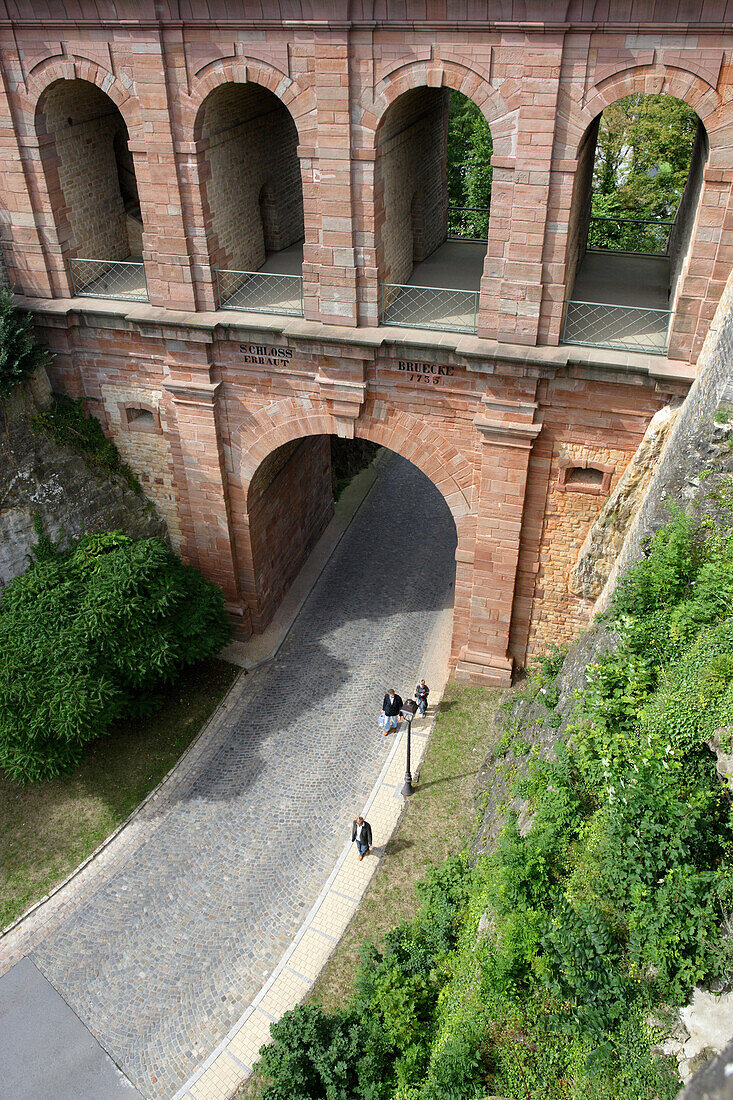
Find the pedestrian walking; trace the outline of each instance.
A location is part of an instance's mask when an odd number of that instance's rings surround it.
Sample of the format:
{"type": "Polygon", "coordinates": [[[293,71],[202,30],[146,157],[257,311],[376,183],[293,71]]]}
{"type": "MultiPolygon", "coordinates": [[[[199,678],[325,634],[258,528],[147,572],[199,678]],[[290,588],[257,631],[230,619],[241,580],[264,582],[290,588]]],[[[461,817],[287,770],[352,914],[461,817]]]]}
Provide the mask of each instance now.
{"type": "Polygon", "coordinates": [[[426,681],[422,679],[416,688],[414,694],[421,717],[425,717],[428,704],[429,687],[426,685],[426,681]]]}
{"type": "Polygon", "coordinates": [[[383,727],[385,736],[390,732],[396,729],[399,723],[400,712],[403,706],[403,700],[392,688],[385,694],[382,707],[382,715],[380,719],[380,723],[383,727]]]}
{"type": "Polygon", "coordinates": [[[352,843],[356,841],[359,862],[363,859],[364,855],[368,854],[372,845],[372,833],[370,824],[360,815],[352,823],[352,843]]]}

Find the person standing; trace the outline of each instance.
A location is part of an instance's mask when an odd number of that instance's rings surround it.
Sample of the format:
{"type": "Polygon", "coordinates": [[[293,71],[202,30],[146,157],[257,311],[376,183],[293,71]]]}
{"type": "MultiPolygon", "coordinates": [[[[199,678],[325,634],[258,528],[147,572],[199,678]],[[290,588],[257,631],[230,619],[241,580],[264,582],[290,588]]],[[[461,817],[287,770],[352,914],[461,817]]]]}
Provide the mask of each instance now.
{"type": "Polygon", "coordinates": [[[359,862],[363,859],[364,855],[368,854],[372,845],[372,833],[370,825],[361,815],[352,821],[352,843],[356,841],[359,862]]]}
{"type": "Polygon", "coordinates": [[[384,726],[384,736],[396,729],[399,723],[399,718],[403,703],[402,698],[396,693],[394,689],[389,689],[384,697],[382,711],[385,719],[384,726]]]}
{"type": "Polygon", "coordinates": [[[426,682],[423,678],[419,683],[415,690],[414,695],[417,702],[420,715],[424,718],[426,714],[428,703],[429,688],[426,684],[426,682]]]}

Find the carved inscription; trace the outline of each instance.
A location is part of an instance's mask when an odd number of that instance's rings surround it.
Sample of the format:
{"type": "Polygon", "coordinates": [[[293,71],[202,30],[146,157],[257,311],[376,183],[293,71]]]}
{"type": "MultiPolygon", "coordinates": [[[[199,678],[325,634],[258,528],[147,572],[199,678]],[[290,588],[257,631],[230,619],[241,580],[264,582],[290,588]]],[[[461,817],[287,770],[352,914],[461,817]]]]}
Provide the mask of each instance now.
{"type": "Polygon", "coordinates": [[[290,361],[293,356],[293,347],[262,345],[251,343],[238,345],[243,355],[243,362],[247,364],[254,364],[264,366],[280,366],[290,361]]]}
{"type": "Polygon", "coordinates": [[[421,384],[434,385],[440,385],[443,379],[452,377],[456,369],[450,365],[436,364],[427,362],[399,360],[396,369],[407,374],[410,381],[421,384]]]}

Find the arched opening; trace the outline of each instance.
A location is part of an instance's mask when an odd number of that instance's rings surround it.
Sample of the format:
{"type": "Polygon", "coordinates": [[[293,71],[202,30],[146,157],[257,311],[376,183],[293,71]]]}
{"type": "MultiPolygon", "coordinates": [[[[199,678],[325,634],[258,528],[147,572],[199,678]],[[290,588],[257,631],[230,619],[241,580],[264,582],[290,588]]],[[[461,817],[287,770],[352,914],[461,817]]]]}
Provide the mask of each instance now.
{"type": "Polygon", "coordinates": [[[377,130],[375,180],[375,217],[377,228],[377,263],[381,292],[381,319],[384,324],[463,332],[476,332],[479,292],[487,247],[490,198],[492,141],[489,125],[476,104],[460,93],[444,88],[418,87],[402,94],[388,107],[377,130]]]}
{"type": "Polygon", "coordinates": [[[685,103],[667,94],[631,94],[611,104],[589,125],[580,147],[570,219],[566,259],[567,297],[563,336],[565,342],[660,354],[666,354],[669,330],[681,274],[685,266],[702,187],[708,144],[706,132],[696,113],[685,103]]]}
{"type": "Polygon", "coordinates": [[[112,100],[91,82],[76,79],[56,81],[41,97],[36,112],[36,126],[49,195],[64,259],[69,265],[72,293],[85,296],[118,298],[146,301],[148,297],[142,258],[143,230],[134,161],[129,148],[129,134],[121,113],[112,100]]]}
{"type": "MultiPolygon", "coordinates": [[[[452,607],[457,536],[455,523],[444,497],[423,472],[403,458],[364,439],[345,440],[333,436],[319,435],[297,438],[271,451],[256,469],[246,489],[244,537],[238,539],[244,591],[249,593],[251,621],[256,634],[265,629],[316,547],[317,556],[335,532],[342,532],[356,508],[361,513],[369,502],[370,517],[357,542],[360,561],[354,564],[359,575],[375,569],[381,580],[368,582],[380,590],[385,605],[403,607],[405,615],[414,611],[437,612],[452,607]],[[422,587],[441,596],[436,604],[432,594],[427,602],[416,590],[422,587]]],[[[361,599],[358,618],[382,618],[382,612],[361,599]]]]}
{"type": "Polygon", "coordinates": [[[212,91],[201,106],[196,123],[196,143],[210,261],[217,281],[217,301],[218,307],[272,313],[302,314],[302,265],[304,230],[303,196],[296,125],[289,111],[275,94],[260,85],[251,82],[223,84],[212,91]]]}

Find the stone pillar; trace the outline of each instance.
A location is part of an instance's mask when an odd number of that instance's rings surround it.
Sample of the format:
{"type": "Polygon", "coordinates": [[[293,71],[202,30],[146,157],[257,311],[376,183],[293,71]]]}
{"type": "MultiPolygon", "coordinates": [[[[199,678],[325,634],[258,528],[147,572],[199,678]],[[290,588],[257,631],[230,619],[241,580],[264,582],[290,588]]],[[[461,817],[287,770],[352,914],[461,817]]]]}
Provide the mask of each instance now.
{"type": "Polygon", "coordinates": [[[306,212],[316,204],[309,199],[317,198],[318,216],[314,223],[306,217],[303,270],[305,315],[311,319],[333,324],[353,326],[357,321],[357,280],[351,186],[351,125],[349,95],[349,46],[347,30],[316,29],[315,34],[315,58],[314,87],[317,117],[314,129],[317,144],[314,150],[299,149],[299,155],[306,158],[304,165],[304,197],[306,212]],[[313,154],[308,163],[307,153],[313,154]]]}
{"type": "Polygon", "coordinates": [[[482,283],[482,297],[488,300],[479,315],[479,335],[506,342],[535,346],[538,337],[543,280],[543,253],[550,184],[550,174],[563,43],[562,35],[537,35],[537,41],[523,51],[524,73],[521,84],[522,102],[518,113],[516,157],[510,158],[493,158],[496,195],[492,194],[489,234],[489,258],[485,269],[488,276],[482,283]],[[490,305],[492,298],[499,308],[495,328],[490,305]]]}
{"type": "Polygon", "coordinates": [[[131,44],[136,86],[145,135],[137,137],[130,136],[129,147],[134,159],[143,220],[143,256],[151,304],[182,310],[195,310],[191,265],[183,216],[181,190],[172,132],[172,115],[168,81],[176,68],[180,68],[183,49],[180,28],[161,29],[159,38],[131,44]]]}
{"type": "Polygon", "coordinates": [[[176,433],[170,441],[183,504],[181,519],[184,556],[223,590],[229,612],[242,617],[243,607],[237,571],[233,532],[230,520],[228,495],[224,461],[217,422],[217,395],[222,383],[171,380],[165,383],[165,388],[171,396],[176,433]]]}
{"type": "Polygon", "coordinates": [[[698,206],[694,231],[688,255],[683,267],[670,328],[668,354],[669,359],[696,361],[731,269],[730,231],[733,226],[733,168],[706,167],[703,172],[703,186],[698,206]]]}
{"type": "Polygon", "coordinates": [[[337,434],[343,438],[354,438],[356,422],[361,413],[365,400],[367,387],[366,376],[367,363],[362,357],[353,357],[354,353],[351,348],[341,347],[330,348],[325,346],[320,349],[319,368],[315,380],[319,387],[319,393],[327,411],[334,417],[337,434]]]}
{"type": "MultiPolygon", "coordinates": [[[[18,119],[15,106],[11,101],[10,87],[21,79],[20,63],[16,72],[12,72],[12,63],[6,60],[0,74],[0,217],[3,223],[2,248],[10,285],[29,297],[53,297],[55,289],[49,276],[48,261],[39,227],[46,225],[52,234],[55,230],[51,209],[36,213],[31,197],[32,191],[30,176],[21,151],[23,145],[35,149],[34,155],[38,158],[38,148],[32,119],[18,119]]],[[[58,290],[66,290],[68,279],[62,266],[58,276],[58,290]]]]}
{"type": "Polygon", "coordinates": [[[473,420],[482,437],[481,465],[468,632],[468,640],[459,652],[456,667],[456,678],[481,683],[510,684],[514,662],[509,651],[510,634],[530,452],[542,424],[534,422],[537,406],[533,401],[500,402],[491,398],[484,398],[482,409],[473,420]]]}

